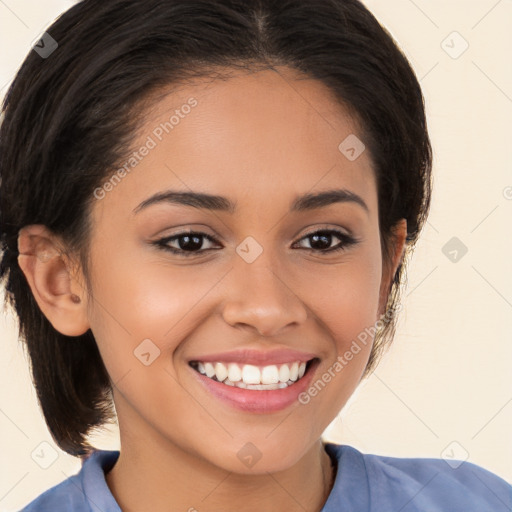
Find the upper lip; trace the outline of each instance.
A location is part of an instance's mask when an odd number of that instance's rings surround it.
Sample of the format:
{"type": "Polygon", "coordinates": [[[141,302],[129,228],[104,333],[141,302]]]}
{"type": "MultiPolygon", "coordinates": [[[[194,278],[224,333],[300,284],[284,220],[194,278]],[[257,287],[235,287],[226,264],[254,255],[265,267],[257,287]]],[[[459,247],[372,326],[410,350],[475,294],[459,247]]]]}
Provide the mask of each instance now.
{"type": "Polygon", "coordinates": [[[252,349],[242,349],[228,352],[209,354],[191,358],[189,362],[193,361],[212,362],[227,362],[242,363],[256,365],[267,365],[288,363],[297,361],[302,362],[306,362],[317,357],[316,354],[303,352],[289,349],[277,349],[264,351],[252,349]]]}

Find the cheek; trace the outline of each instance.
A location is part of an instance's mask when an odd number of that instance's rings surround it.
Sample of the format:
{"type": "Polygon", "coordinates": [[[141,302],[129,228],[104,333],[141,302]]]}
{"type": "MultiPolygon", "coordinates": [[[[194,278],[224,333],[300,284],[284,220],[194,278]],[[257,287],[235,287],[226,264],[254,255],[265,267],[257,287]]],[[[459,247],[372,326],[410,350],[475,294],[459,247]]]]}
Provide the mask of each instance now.
{"type": "MultiPolygon", "coordinates": [[[[101,355],[114,380],[134,366],[138,369],[140,364],[136,354],[146,346],[155,353],[168,354],[174,352],[182,340],[198,325],[206,314],[209,306],[208,297],[219,278],[205,267],[183,267],[167,265],[159,261],[143,261],[130,258],[107,263],[102,256],[95,259],[93,311],[91,315],[91,328],[98,344],[101,355]]],[[[163,358],[159,358],[158,363],[162,363],[163,358]]]]}
{"type": "Polygon", "coordinates": [[[333,420],[353,393],[361,378],[368,361],[373,343],[374,327],[378,318],[378,299],[380,286],[381,268],[381,259],[375,256],[375,251],[359,251],[344,260],[335,273],[332,268],[315,273],[315,279],[302,284],[303,296],[309,297],[309,305],[315,308],[313,312],[324,337],[330,341],[328,353],[310,386],[299,398],[305,409],[318,418],[322,418],[321,424],[326,425],[333,420]]]}
{"type": "Polygon", "coordinates": [[[378,318],[378,301],[382,268],[380,258],[375,256],[375,251],[360,251],[344,261],[337,272],[332,272],[332,268],[324,273],[317,273],[307,292],[311,305],[316,307],[314,312],[320,326],[324,330],[325,338],[331,340],[331,349],[320,370],[317,377],[321,382],[315,381],[309,391],[310,399],[320,393],[325,397],[312,407],[326,407],[322,413],[317,410],[318,414],[324,414],[329,421],[333,419],[333,411],[339,411],[350,397],[361,378],[371,353],[375,331],[374,327],[378,318]]]}
{"type": "MultiPolygon", "coordinates": [[[[95,297],[105,307],[100,309],[100,314],[109,322],[116,322],[134,335],[150,334],[162,338],[207,292],[215,282],[211,272],[204,278],[199,277],[202,273],[190,268],[167,265],[159,261],[143,261],[132,258],[125,258],[110,266],[110,270],[96,272],[98,285],[95,289],[95,297]]],[[[97,265],[97,268],[109,268],[105,266],[97,265]]]]}
{"type": "Polygon", "coordinates": [[[331,334],[337,344],[338,351],[344,350],[359,333],[376,322],[378,313],[378,304],[381,276],[381,260],[371,251],[359,251],[354,253],[335,268],[327,266],[323,270],[319,267],[315,272],[314,279],[303,279],[301,285],[297,284],[300,293],[317,318],[331,334]]]}

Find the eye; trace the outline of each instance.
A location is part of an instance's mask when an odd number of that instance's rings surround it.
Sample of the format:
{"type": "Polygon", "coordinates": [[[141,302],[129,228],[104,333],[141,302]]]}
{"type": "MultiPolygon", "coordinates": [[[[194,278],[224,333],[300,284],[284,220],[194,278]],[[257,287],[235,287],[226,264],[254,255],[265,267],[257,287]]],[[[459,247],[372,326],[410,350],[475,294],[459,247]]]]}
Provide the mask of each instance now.
{"type": "Polygon", "coordinates": [[[152,243],[157,246],[172,253],[187,257],[195,254],[204,252],[211,249],[201,249],[205,240],[211,243],[212,242],[217,243],[216,239],[206,233],[190,231],[191,232],[184,232],[168,237],[160,239],[152,243]],[[173,242],[174,246],[170,245],[173,242]]]}
{"type": "Polygon", "coordinates": [[[299,242],[304,240],[309,241],[311,247],[305,249],[315,253],[329,253],[347,249],[349,247],[358,243],[358,240],[351,236],[339,230],[329,230],[326,229],[322,230],[318,230],[305,235],[299,242]],[[330,246],[334,240],[338,239],[339,243],[333,247],[330,246]]]}
{"type": "MultiPolygon", "coordinates": [[[[215,249],[211,247],[204,248],[205,241],[209,244],[220,244],[214,237],[202,232],[189,231],[180,233],[154,241],[152,245],[182,257],[187,257],[203,253],[215,249]]],[[[310,232],[293,245],[296,245],[303,241],[307,241],[310,247],[302,247],[308,251],[315,253],[330,253],[345,250],[349,247],[358,243],[360,241],[340,230],[324,229],[310,232]],[[339,241],[335,246],[331,246],[337,239],[339,241]]]]}

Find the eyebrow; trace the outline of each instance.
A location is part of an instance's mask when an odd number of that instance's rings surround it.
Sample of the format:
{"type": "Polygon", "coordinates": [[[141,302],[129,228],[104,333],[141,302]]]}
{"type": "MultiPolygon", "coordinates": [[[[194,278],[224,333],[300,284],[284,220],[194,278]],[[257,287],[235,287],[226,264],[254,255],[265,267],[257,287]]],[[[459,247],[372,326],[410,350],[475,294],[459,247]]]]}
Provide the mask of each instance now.
{"type": "MultiPolygon", "coordinates": [[[[222,196],[196,192],[186,192],[180,191],[168,190],[153,195],[139,204],[133,211],[134,215],[138,213],[142,210],[152,205],[159,203],[168,203],[188,206],[196,208],[230,213],[232,214],[236,211],[237,203],[232,201],[227,198],[222,196]]],[[[346,189],[333,189],[315,193],[308,193],[298,197],[294,200],[290,208],[290,212],[303,212],[325,207],[337,203],[344,203],[351,202],[359,205],[369,213],[369,208],[363,199],[358,195],[346,189]]]]}

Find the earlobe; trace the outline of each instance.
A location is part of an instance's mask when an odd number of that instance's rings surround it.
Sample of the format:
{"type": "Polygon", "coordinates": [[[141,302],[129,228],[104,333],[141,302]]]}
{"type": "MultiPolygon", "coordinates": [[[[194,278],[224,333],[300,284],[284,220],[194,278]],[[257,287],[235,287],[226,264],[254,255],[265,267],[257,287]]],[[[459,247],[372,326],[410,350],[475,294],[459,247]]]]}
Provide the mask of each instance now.
{"type": "Polygon", "coordinates": [[[407,222],[405,218],[401,218],[393,228],[391,254],[391,261],[387,262],[383,262],[382,277],[381,282],[379,302],[379,315],[384,314],[387,305],[388,297],[392,285],[393,279],[398,268],[403,259],[406,247],[407,227],[407,222]]]}
{"type": "Polygon", "coordinates": [[[90,327],[88,322],[86,298],[83,290],[76,281],[72,279],[69,259],[64,252],[59,239],[45,225],[30,225],[21,229],[18,234],[18,263],[26,278],[35,299],[43,313],[56,330],[67,336],[78,336],[85,333],[90,327]]]}

